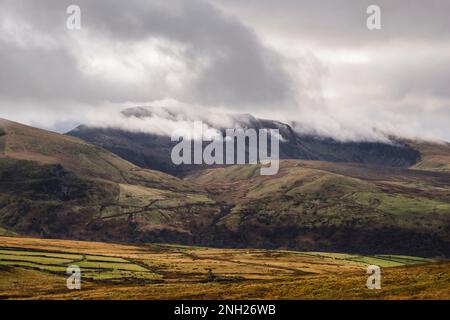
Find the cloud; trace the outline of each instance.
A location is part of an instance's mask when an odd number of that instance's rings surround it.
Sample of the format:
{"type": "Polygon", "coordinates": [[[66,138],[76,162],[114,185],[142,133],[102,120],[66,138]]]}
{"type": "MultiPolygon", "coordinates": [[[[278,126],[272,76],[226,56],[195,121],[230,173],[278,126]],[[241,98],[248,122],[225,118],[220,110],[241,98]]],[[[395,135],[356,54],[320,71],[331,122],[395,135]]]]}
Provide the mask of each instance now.
{"type": "Polygon", "coordinates": [[[270,44],[288,56],[300,56],[306,52],[313,52],[319,63],[325,71],[318,77],[323,98],[311,103],[305,103],[299,106],[301,116],[298,120],[301,129],[334,136],[341,139],[376,138],[383,132],[422,138],[450,140],[450,132],[447,124],[450,118],[450,89],[448,85],[450,64],[450,23],[448,19],[450,3],[444,0],[434,0],[424,3],[419,0],[378,1],[360,0],[345,0],[341,1],[327,0],[314,1],[300,0],[251,0],[247,1],[229,0],[219,0],[218,5],[227,12],[237,16],[255,29],[265,42],[270,44]],[[381,7],[382,30],[370,31],[366,28],[366,7],[374,3],[381,7]]]}
{"type": "Polygon", "coordinates": [[[280,38],[297,39],[318,45],[336,48],[363,47],[367,45],[383,44],[387,42],[393,41],[446,42],[450,41],[450,24],[448,20],[448,13],[450,9],[450,3],[445,0],[430,0],[425,3],[421,0],[342,0],[338,1],[330,0],[311,1],[307,0],[249,0],[245,1],[237,0],[211,0],[229,13],[237,16],[250,25],[261,31],[260,34],[271,33],[280,38]],[[382,30],[375,32],[368,32],[366,25],[367,14],[365,9],[374,4],[378,5],[381,9],[382,30]]]}
{"type": "Polygon", "coordinates": [[[0,39],[1,70],[6,70],[0,79],[1,95],[8,98],[31,97],[54,99],[69,99],[91,103],[107,100],[115,102],[128,100],[145,101],[170,97],[187,102],[242,107],[280,103],[288,99],[291,83],[283,64],[283,57],[263,45],[256,34],[237,20],[224,14],[208,3],[198,0],[186,2],[181,0],[127,1],[126,5],[120,0],[78,1],[82,16],[82,31],[72,31],[65,28],[66,10],[71,1],[14,1],[2,0],[0,39]]]}
{"type": "MultiPolygon", "coordinates": [[[[373,1],[349,0],[340,1],[268,0],[154,0],[150,1],[132,0],[125,2],[118,0],[78,0],[82,16],[82,30],[72,32],[66,28],[66,8],[74,1],[64,0],[0,0],[0,116],[63,132],[81,123],[98,123],[120,125],[120,110],[127,106],[155,105],[155,101],[163,101],[166,106],[179,108],[177,112],[198,117],[208,114],[208,118],[227,119],[224,114],[238,112],[288,122],[295,121],[298,130],[313,132],[343,140],[384,139],[384,132],[413,137],[450,140],[448,125],[450,102],[449,72],[450,64],[450,24],[447,18],[450,2],[442,0],[428,1],[426,5],[420,0],[376,1],[382,10],[382,29],[373,33],[366,28],[366,8],[373,1]]],[[[159,119],[160,124],[152,123],[153,128],[171,128],[172,124],[159,119]]],[[[142,127],[141,123],[128,123],[129,130],[142,127]]]]}

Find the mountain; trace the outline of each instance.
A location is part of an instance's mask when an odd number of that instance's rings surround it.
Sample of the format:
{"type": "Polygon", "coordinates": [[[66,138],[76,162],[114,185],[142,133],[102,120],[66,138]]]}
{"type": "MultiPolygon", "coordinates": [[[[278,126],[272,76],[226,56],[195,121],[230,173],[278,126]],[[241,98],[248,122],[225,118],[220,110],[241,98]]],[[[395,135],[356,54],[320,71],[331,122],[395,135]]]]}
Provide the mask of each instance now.
{"type": "MultiPolygon", "coordinates": [[[[278,129],[283,138],[280,144],[280,159],[294,159],[362,163],[372,165],[403,167],[408,167],[420,161],[420,152],[399,140],[395,140],[391,143],[373,142],[341,142],[333,139],[310,135],[300,134],[294,131],[290,125],[276,121],[259,119],[247,114],[232,115],[234,126],[246,129],[278,129]]],[[[179,166],[173,165],[170,157],[171,151],[176,142],[171,142],[170,137],[165,135],[128,131],[119,129],[92,127],[82,125],[67,133],[68,135],[77,137],[108,150],[141,167],[165,172],[173,175],[184,176],[196,170],[203,169],[202,165],[192,166],[179,166]]],[[[122,112],[124,116],[142,119],[155,117],[155,108],[147,107],[128,108],[122,112]]],[[[165,113],[171,120],[175,119],[169,109],[165,113]]],[[[223,132],[224,129],[206,121],[209,125],[223,132]]]]}
{"type": "MultiPolygon", "coordinates": [[[[280,161],[280,172],[273,176],[260,176],[259,165],[238,165],[222,167],[201,167],[194,171],[185,171],[183,179],[158,171],[143,169],[98,146],[93,145],[78,138],[37,129],[1,119],[0,129],[0,233],[9,235],[14,234],[56,238],[132,242],[161,242],[243,248],[281,248],[374,254],[379,253],[450,257],[450,198],[449,145],[420,142],[408,142],[411,147],[404,145],[383,146],[392,151],[372,158],[365,155],[367,159],[390,159],[386,166],[363,163],[289,159],[280,161]],[[405,162],[392,167],[394,155],[402,150],[421,150],[418,161],[407,167],[405,162]]],[[[107,140],[109,131],[104,131],[107,140]]]]}
{"type": "Polygon", "coordinates": [[[21,234],[46,237],[124,241],[162,241],[168,238],[188,242],[193,238],[191,231],[210,224],[218,210],[212,200],[200,189],[172,176],[160,172],[142,169],[101,148],[88,144],[80,139],[33,128],[5,120],[0,120],[0,206],[0,228],[21,234]]]}

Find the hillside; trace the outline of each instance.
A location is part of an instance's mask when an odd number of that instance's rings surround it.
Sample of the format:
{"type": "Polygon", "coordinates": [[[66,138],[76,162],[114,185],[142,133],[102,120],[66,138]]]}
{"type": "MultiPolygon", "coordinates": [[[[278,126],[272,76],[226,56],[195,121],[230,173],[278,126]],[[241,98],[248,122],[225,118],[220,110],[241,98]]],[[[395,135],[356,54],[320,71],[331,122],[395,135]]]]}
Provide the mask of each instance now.
{"type": "MultiPolygon", "coordinates": [[[[259,176],[259,166],[246,165],[199,169],[182,179],[160,172],[140,168],[97,146],[92,145],[77,138],[36,129],[4,120],[1,124],[3,134],[0,138],[0,232],[5,235],[15,234],[67,239],[134,242],[159,242],[241,248],[279,248],[299,250],[329,251],[371,254],[388,253],[430,257],[443,256],[450,257],[450,173],[443,170],[426,170],[421,161],[413,168],[311,160],[281,160],[279,174],[272,176],[259,176]]],[[[423,161],[430,163],[428,154],[440,154],[436,148],[432,153],[424,153],[423,161]]]]}
{"type": "Polygon", "coordinates": [[[141,169],[107,151],[89,144],[79,139],[33,128],[1,119],[0,126],[3,134],[0,138],[0,227],[10,232],[38,236],[108,240],[139,241],[165,240],[169,235],[173,240],[192,241],[191,230],[202,226],[213,218],[216,211],[214,203],[200,190],[179,179],[160,172],[141,169]]]}
{"type": "Polygon", "coordinates": [[[450,144],[444,142],[440,143],[436,143],[424,141],[409,141],[406,143],[421,153],[421,159],[418,163],[413,166],[413,168],[424,170],[443,172],[450,172],[450,144]]]}
{"type": "Polygon", "coordinates": [[[284,247],[305,250],[324,250],[374,253],[389,249],[390,253],[423,255],[427,256],[450,255],[450,174],[407,169],[374,167],[354,164],[339,164],[327,162],[290,160],[280,162],[280,173],[275,176],[259,176],[258,166],[236,166],[206,170],[192,176],[188,180],[204,186],[215,200],[226,208],[215,226],[214,238],[215,244],[270,248],[284,247]]]}
{"type": "Polygon", "coordinates": [[[180,180],[166,174],[150,170],[143,170],[104,149],[90,144],[80,139],[27,126],[0,118],[0,129],[3,133],[0,137],[0,157],[21,160],[32,161],[44,165],[60,165],[81,177],[102,179],[119,183],[134,183],[157,187],[161,187],[181,191],[186,190],[186,185],[180,180]]]}

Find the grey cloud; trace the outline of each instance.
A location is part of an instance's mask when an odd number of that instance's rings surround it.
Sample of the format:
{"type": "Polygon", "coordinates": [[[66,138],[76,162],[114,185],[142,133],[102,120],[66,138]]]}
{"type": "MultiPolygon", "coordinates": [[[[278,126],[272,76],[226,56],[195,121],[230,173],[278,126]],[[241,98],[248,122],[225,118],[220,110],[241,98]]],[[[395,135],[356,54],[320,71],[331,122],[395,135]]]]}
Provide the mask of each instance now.
{"type": "Polygon", "coordinates": [[[404,96],[409,94],[418,95],[422,95],[431,98],[441,98],[450,99],[450,88],[448,84],[450,83],[450,54],[446,57],[439,57],[436,55],[433,56],[429,56],[422,60],[414,59],[409,59],[405,62],[400,64],[402,68],[392,65],[390,69],[386,70],[386,74],[390,75],[390,80],[386,85],[394,89],[398,96],[404,96]]]}
{"type": "Polygon", "coordinates": [[[248,21],[253,25],[261,25],[266,31],[273,32],[279,36],[288,36],[292,39],[307,40],[320,44],[330,46],[362,46],[373,43],[383,43],[387,41],[434,41],[438,42],[450,40],[450,25],[448,17],[450,10],[450,2],[446,0],[431,0],[427,1],[417,0],[322,0],[318,1],[300,0],[282,0],[278,1],[266,0],[216,0],[211,2],[219,2],[222,7],[248,21]],[[380,6],[382,15],[382,29],[376,32],[369,31],[366,27],[367,7],[373,4],[380,6]]]}
{"type": "Polygon", "coordinates": [[[197,105],[252,113],[257,116],[287,121],[296,120],[301,128],[344,139],[379,138],[379,131],[450,140],[448,125],[450,102],[449,72],[450,64],[450,23],[447,17],[450,7],[450,2],[442,0],[421,1],[417,0],[321,0],[317,1],[295,0],[167,0],[129,0],[76,0],[82,9],[82,31],[70,33],[65,27],[67,15],[65,10],[72,0],[0,0],[0,115],[32,124],[62,130],[80,122],[103,121],[108,106],[148,104],[156,100],[171,98],[192,105],[195,114],[197,105]],[[378,4],[382,9],[382,31],[370,32],[366,27],[366,9],[369,4],[378,4]],[[362,63],[352,63],[351,54],[362,55],[362,63]],[[15,22],[20,30],[6,30],[4,26],[15,22]]]}
{"type": "MultiPolygon", "coordinates": [[[[184,47],[183,52],[176,57],[197,75],[181,85],[182,89],[177,91],[164,86],[158,79],[144,80],[140,85],[121,87],[93,76],[88,76],[79,71],[77,45],[72,43],[65,26],[66,7],[74,1],[48,0],[44,1],[2,0],[1,6],[3,14],[21,18],[39,32],[54,38],[59,47],[53,50],[46,50],[17,48],[13,44],[0,42],[3,68],[8,71],[9,80],[1,77],[4,94],[8,96],[18,93],[40,97],[48,96],[51,90],[54,98],[60,96],[94,103],[103,100],[121,101],[134,100],[140,101],[164,98],[168,92],[175,98],[194,103],[222,105],[233,105],[239,108],[258,105],[268,105],[289,99],[291,80],[284,69],[282,56],[264,46],[254,32],[235,19],[227,16],[210,4],[199,0],[186,1],[178,0],[163,1],[158,0],[146,1],[131,0],[126,2],[116,0],[76,1],[82,10],[82,27],[93,37],[91,41],[106,39],[113,47],[118,43],[126,46],[152,39],[164,39],[184,47]]],[[[147,71],[149,79],[154,77],[154,71],[150,67],[147,71]]]]}

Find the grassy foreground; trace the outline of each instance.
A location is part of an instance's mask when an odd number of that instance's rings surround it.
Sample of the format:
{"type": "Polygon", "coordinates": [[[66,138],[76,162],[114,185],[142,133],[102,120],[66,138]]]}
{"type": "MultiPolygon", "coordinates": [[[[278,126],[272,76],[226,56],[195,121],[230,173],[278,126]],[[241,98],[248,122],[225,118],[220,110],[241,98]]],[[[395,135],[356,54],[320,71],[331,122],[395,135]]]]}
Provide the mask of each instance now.
{"type": "Polygon", "coordinates": [[[349,254],[246,249],[223,249],[156,244],[146,245],[130,245],[60,240],[49,240],[13,237],[0,237],[0,299],[218,299],[450,299],[450,262],[437,261],[416,257],[389,255],[362,256],[349,254]],[[366,265],[374,264],[382,267],[382,290],[369,290],[365,287],[367,278],[366,265]],[[82,289],[74,291],[68,290],[66,286],[66,268],[70,265],[80,266],[82,274],[82,289]]]}

